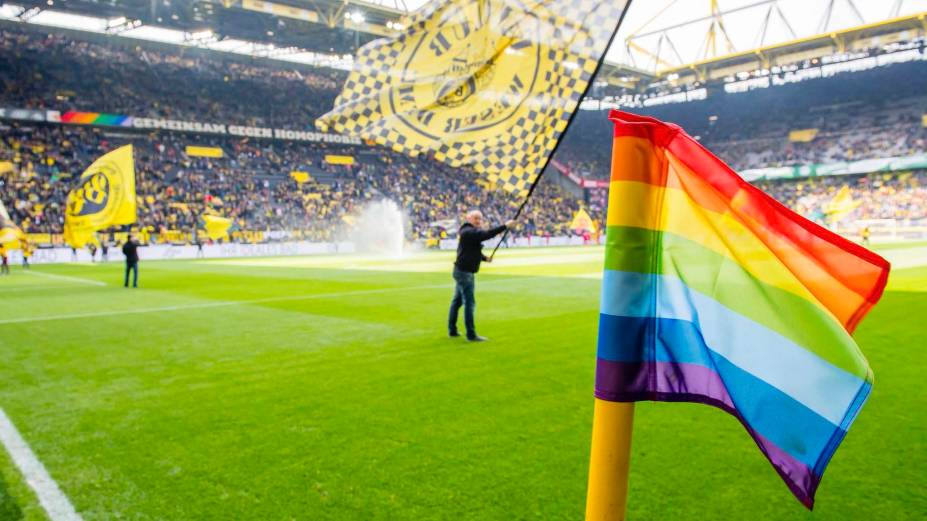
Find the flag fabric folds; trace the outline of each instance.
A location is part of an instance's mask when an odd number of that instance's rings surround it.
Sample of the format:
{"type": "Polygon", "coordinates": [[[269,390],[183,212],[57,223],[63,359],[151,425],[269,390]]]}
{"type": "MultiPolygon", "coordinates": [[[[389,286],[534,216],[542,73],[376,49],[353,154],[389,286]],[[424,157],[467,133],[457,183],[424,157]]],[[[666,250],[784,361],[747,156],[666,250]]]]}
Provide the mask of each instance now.
{"type": "Polygon", "coordinates": [[[717,406],[738,418],[796,497],[810,509],[823,471],[870,392],[873,376],[866,360],[849,334],[881,296],[890,265],[881,257],[797,215],[748,183],[674,124],[612,110],[610,117],[614,124],[613,154],[607,222],[607,244],[599,329],[595,396],[612,402],[648,400],[698,402],[717,406]]]}
{"type": "Polygon", "coordinates": [[[317,121],[319,128],[358,136],[407,154],[434,153],[434,157],[453,166],[468,165],[508,191],[524,195],[544,167],[591,80],[628,3],[620,0],[450,0],[429,5],[396,38],[375,40],[358,51],[354,68],[332,110],[317,121]]]}
{"type": "Polygon", "coordinates": [[[132,145],[125,145],[102,156],[95,161],[81,174],[78,187],[69,192],[66,209],[64,234],[66,242],[74,248],[79,248],[94,240],[95,231],[113,226],[135,223],[137,210],[133,153],[132,145]]]}

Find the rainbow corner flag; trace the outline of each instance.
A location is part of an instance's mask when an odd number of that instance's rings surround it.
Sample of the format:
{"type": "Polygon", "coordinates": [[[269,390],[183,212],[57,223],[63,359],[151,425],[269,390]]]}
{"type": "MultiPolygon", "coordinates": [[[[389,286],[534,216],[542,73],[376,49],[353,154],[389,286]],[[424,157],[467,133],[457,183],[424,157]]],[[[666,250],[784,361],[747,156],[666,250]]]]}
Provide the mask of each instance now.
{"type": "Polygon", "coordinates": [[[722,409],[738,418],[796,497],[810,510],[824,470],[870,392],[874,374],[850,334],[862,318],[881,297],[890,269],[885,259],[797,215],[744,180],[676,125],[613,110],[614,136],[607,227],[607,245],[600,318],[595,391],[598,399],[622,402],[649,400],[705,403],[722,409]]]}

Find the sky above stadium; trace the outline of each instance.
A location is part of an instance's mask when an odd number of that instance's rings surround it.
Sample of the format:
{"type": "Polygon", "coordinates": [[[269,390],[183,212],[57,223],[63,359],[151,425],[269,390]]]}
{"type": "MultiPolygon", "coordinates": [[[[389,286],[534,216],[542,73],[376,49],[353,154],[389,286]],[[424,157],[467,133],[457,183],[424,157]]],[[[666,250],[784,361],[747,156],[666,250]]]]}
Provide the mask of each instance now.
{"type": "MultiPolygon", "coordinates": [[[[732,51],[742,51],[818,34],[886,20],[895,16],[900,16],[927,11],[927,0],[901,0],[899,7],[897,0],[846,0],[836,0],[831,17],[825,29],[822,24],[829,0],[779,0],[775,2],[764,2],[760,0],[717,0],[722,11],[741,10],[724,16],[723,22],[733,48],[729,49],[726,40],[719,40],[717,47],[719,56],[732,51]],[[766,33],[761,42],[762,26],[771,5],[776,5],[783,16],[774,10],[766,33]]],[[[628,52],[625,42],[629,36],[648,33],[708,16],[710,12],[710,0],[635,0],[608,55],[609,61],[634,65],[646,70],[653,69],[654,59],[638,51],[628,52]]],[[[704,20],[685,26],[666,31],[675,51],[664,40],[660,55],[670,62],[678,64],[695,62],[705,58],[705,39],[711,20],[704,20]]],[[[660,32],[635,39],[635,43],[655,54],[661,36],[660,32]]],[[[403,0],[408,9],[414,10],[434,0],[403,0]]],[[[371,3],[393,6],[397,0],[375,0],[371,3]]]]}

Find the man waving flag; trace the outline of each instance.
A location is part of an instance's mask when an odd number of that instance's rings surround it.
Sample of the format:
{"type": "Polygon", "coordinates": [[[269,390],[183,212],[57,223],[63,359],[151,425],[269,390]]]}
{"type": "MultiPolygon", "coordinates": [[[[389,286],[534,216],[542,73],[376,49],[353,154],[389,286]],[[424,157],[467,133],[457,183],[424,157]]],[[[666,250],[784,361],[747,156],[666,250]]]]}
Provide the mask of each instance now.
{"type": "Polygon", "coordinates": [[[374,41],[359,50],[354,68],[332,110],[317,121],[320,128],[355,135],[412,155],[427,153],[453,166],[469,166],[508,191],[525,196],[548,162],[579,103],[590,84],[619,25],[629,1],[618,0],[451,0],[434,4],[415,17],[404,32],[393,38],[374,41]]]}
{"type": "Polygon", "coordinates": [[[81,176],[79,186],[68,194],[64,233],[66,242],[74,248],[79,248],[92,241],[95,231],[117,225],[136,223],[136,199],[133,151],[132,145],[126,145],[104,155],[91,164],[81,176]]]}

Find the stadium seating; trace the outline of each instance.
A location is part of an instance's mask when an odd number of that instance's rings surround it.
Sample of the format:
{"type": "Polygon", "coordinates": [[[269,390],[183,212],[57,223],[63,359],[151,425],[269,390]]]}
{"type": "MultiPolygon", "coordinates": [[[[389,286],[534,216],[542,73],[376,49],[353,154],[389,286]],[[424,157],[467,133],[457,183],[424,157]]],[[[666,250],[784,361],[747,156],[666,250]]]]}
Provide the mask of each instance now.
{"type": "MultiPolygon", "coordinates": [[[[476,174],[466,169],[455,169],[425,157],[412,159],[378,148],[174,132],[1,121],[0,162],[11,166],[0,177],[0,186],[15,221],[32,233],[61,234],[63,225],[63,205],[72,180],[95,158],[119,144],[132,142],[136,148],[140,226],[166,240],[189,240],[201,214],[209,208],[234,219],[242,230],[276,232],[273,236],[327,240],[342,236],[346,224],[364,202],[384,196],[400,203],[409,217],[409,239],[435,238],[468,208],[481,207],[492,222],[512,216],[517,200],[476,182],[476,174]],[[186,152],[189,145],[221,148],[223,157],[199,157],[186,152]],[[355,157],[353,165],[332,165],[324,160],[328,153],[355,157]]],[[[61,34],[0,29],[0,67],[10,72],[0,79],[0,107],[107,112],[146,117],[311,130],[314,119],[330,108],[345,77],[345,72],[234,59],[193,49],[181,52],[108,40],[93,43],[61,34]]],[[[927,79],[927,67],[920,63],[904,63],[849,75],[743,93],[714,95],[703,101],[643,108],[635,111],[679,123],[737,170],[921,154],[927,146],[927,131],[921,123],[927,100],[919,86],[927,79]],[[790,131],[815,128],[810,142],[789,140],[790,131]]],[[[887,177],[882,174],[759,183],[778,199],[813,219],[826,220],[821,208],[846,184],[858,205],[846,219],[925,219],[925,172],[917,171],[887,177]]],[[[547,181],[535,194],[518,233],[532,235],[568,234],[572,213],[584,205],[601,226],[608,197],[604,189],[565,190],[547,181]]],[[[604,111],[580,111],[555,159],[585,178],[607,179],[611,135],[604,111]]]]}

